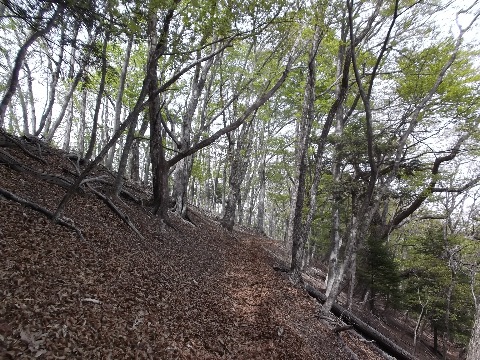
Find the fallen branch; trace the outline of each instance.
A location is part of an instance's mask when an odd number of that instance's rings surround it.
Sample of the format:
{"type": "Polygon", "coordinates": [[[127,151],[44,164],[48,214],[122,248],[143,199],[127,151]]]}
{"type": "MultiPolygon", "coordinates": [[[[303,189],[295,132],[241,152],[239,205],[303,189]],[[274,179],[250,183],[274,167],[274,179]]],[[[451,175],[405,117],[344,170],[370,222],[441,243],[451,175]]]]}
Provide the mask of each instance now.
{"type": "MultiPolygon", "coordinates": [[[[378,347],[385,351],[386,353],[395,357],[399,360],[415,360],[416,358],[405,350],[401,348],[385,336],[364,322],[352,313],[337,304],[333,304],[332,309],[332,313],[343,320],[348,325],[350,325],[363,335],[370,339],[374,340],[378,347]]],[[[305,288],[309,295],[313,297],[323,304],[326,300],[326,296],[309,284],[305,284],[305,288]]]]}
{"type": "MultiPolygon", "coordinates": [[[[6,199],[17,202],[24,206],[32,209],[43,214],[48,218],[52,220],[54,219],[54,213],[45,208],[38,204],[31,202],[20,197],[0,187],[0,195],[4,196],[6,199]]],[[[73,220],[63,217],[56,219],[56,223],[57,223],[70,229],[75,231],[80,239],[84,241],[85,240],[80,230],[74,225],[73,220]]]]}

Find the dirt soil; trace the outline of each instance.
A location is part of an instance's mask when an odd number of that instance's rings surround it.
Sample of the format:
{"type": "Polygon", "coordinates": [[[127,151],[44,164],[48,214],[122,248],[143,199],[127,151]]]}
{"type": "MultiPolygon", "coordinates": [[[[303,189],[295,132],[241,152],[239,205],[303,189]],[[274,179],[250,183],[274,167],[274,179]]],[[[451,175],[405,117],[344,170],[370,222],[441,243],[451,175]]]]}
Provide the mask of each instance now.
{"type": "MultiPolygon", "coordinates": [[[[287,274],[272,269],[280,260],[275,254],[279,243],[241,228],[230,232],[223,229],[217,220],[192,207],[188,211],[189,222],[171,215],[171,226],[162,224],[144,204],[152,196],[138,185],[126,184],[127,194],[112,200],[120,212],[128,217],[142,237],[138,236],[102,199],[85,186],[67,206],[63,219],[81,231],[83,239],[70,228],[51,221],[43,214],[0,195],[0,359],[335,359],[385,359],[382,353],[351,330],[335,335],[331,329],[338,324],[318,319],[319,304],[302,289],[292,285],[287,274]]],[[[53,212],[66,191],[65,181],[73,182],[78,164],[61,151],[49,148],[37,141],[23,143],[24,150],[5,140],[0,148],[0,189],[53,212]]],[[[100,167],[88,177],[98,179],[87,184],[108,197],[114,175],[100,167]]]]}

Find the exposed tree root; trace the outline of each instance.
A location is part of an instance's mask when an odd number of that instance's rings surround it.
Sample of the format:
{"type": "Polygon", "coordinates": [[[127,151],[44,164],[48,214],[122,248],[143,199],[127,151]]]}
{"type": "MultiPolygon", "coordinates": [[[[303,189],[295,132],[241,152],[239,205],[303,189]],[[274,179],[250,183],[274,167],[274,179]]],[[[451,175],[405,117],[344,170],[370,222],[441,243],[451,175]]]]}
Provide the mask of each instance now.
{"type": "Polygon", "coordinates": [[[135,226],[130,220],[128,216],[122,213],[122,212],[108,197],[104,195],[100,192],[92,187],[89,183],[86,183],[87,187],[98,197],[115,213],[121,218],[123,222],[129,226],[136,234],[141,240],[145,240],[141,233],[137,230],[135,226]]]}
{"type": "Polygon", "coordinates": [[[339,326],[335,327],[332,331],[335,333],[338,333],[352,329],[353,329],[353,325],[342,325],[344,326],[339,326]]]}
{"type": "Polygon", "coordinates": [[[0,147],[9,147],[18,146],[25,154],[34,159],[45,164],[47,163],[44,159],[30,152],[22,143],[22,142],[13,136],[9,134],[2,129],[0,129],[0,147]]]}
{"type": "MultiPolygon", "coordinates": [[[[52,220],[54,219],[54,213],[43,207],[42,206],[24,199],[0,187],[0,194],[9,200],[17,202],[24,206],[32,209],[43,214],[48,218],[52,220]]],[[[56,219],[57,223],[70,229],[75,231],[77,235],[81,240],[85,241],[80,229],[79,229],[74,225],[73,220],[64,217],[56,219]]]]}
{"type": "Polygon", "coordinates": [[[60,186],[66,189],[70,187],[73,182],[63,177],[59,175],[49,174],[45,174],[37,171],[29,167],[24,165],[18,160],[14,157],[6,152],[0,149],[0,163],[3,163],[7,165],[11,168],[16,171],[29,173],[33,176],[43,180],[60,186]]]}

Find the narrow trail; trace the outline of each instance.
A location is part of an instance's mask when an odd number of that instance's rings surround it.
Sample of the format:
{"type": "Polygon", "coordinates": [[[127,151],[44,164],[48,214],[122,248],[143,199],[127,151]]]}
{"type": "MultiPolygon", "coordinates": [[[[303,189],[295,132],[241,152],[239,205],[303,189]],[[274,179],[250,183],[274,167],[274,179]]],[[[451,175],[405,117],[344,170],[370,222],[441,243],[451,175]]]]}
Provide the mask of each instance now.
{"type": "MultiPolygon", "coordinates": [[[[0,359],[337,359],[382,359],[373,346],[361,342],[352,334],[336,335],[315,316],[319,306],[305,291],[294,287],[286,275],[273,269],[276,259],[265,248],[277,246],[271,239],[238,230],[231,233],[224,230],[217,221],[194,208],[189,209],[190,222],[172,216],[172,227],[162,228],[158,220],[148,209],[126,197],[111,200],[129,218],[144,238],[140,238],[103,201],[86,187],[67,207],[65,214],[81,231],[85,240],[79,239],[75,231],[50,221],[43,214],[0,196],[0,359]]],[[[50,182],[27,171],[18,171],[5,164],[0,164],[0,187],[52,212],[65,190],[64,186],[50,182]]],[[[25,166],[45,174],[56,174],[70,180],[74,168],[63,152],[42,147],[41,162],[17,148],[3,149],[25,166]]],[[[109,172],[99,167],[91,176],[103,179],[91,185],[104,195],[109,195],[109,172]]],[[[127,183],[127,191],[136,198],[147,199],[150,195],[139,187],[127,183]]]]}

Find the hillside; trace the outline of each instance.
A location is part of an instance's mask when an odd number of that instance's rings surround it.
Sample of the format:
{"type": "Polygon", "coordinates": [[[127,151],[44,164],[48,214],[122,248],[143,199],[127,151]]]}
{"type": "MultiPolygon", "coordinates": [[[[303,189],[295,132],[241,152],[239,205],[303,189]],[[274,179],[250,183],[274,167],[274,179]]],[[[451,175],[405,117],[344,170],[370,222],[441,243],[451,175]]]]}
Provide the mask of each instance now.
{"type": "Polygon", "coordinates": [[[216,219],[195,208],[188,210],[189,222],[172,216],[171,225],[162,225],[145,204],[150,195],[138,186],[127,184],[125,193],[108,205],[103,195],[108,195],[112,176],[106,169],[98,169],[89,176],[89,181],[68,205],[61,225],[53,223],[46,215],[31,208],[53,211],[75,176],[78,160],[35,139],[8,138],[2,133],[0,144],[0,217],[0,355],[6,359],[126,359],[384,359],[381,353],[369,342],[364,341],[353,331],[345,331],[337,335],[331,329],[338,324],[318,318],[319,304],[302,289],[294,287],[285,273],[274,270],[280,251],[276,242],[244,229],[236,229],[231,233],[224,230],[216,219]],[[140,235],[127,225],[127,220],[131,222],[140,235]]]}

